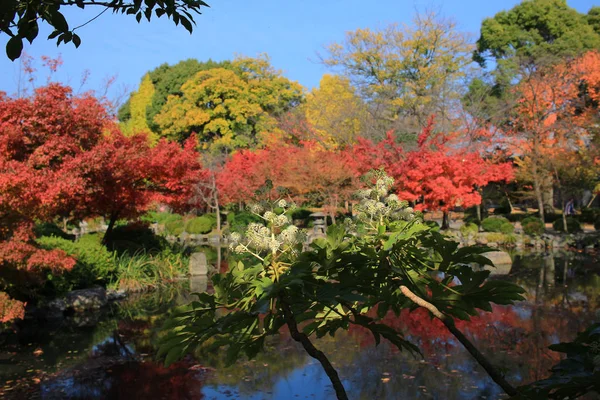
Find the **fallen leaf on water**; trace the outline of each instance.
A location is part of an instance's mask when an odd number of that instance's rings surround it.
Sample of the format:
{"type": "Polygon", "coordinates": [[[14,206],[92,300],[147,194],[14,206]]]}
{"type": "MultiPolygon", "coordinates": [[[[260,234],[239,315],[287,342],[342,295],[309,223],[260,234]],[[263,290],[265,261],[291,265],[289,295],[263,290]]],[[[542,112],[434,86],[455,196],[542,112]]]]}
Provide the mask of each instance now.
{"type": "Polygon", "coordinates": [[[42,349],[40,348],[38,348],[33,351],[33,355],[37,357],[43,355],[44,353],[42,349]]]}
{"type": "Polygon", "coordinates": [[[390,378],[388,377],[383,377],[385,378],[381,378],[381,382],[384,383],[386,383],[390,381],[390,378]]]}

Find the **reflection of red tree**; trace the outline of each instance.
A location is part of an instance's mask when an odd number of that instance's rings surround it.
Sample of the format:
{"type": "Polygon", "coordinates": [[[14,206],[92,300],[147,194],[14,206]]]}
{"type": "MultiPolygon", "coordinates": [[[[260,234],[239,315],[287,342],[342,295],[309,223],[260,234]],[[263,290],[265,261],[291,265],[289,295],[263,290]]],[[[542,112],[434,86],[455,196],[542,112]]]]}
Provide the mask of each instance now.
{"type": "Polygon", "coordinates": [[[129,363],[112,367],[111,377],[118,383],[113,386],[111,391],[107,394],[107,398],[140,399],[166,399],[181,400],[186,399],[195,400],[204,398],[201,392],[204,380],[203,373],[194,368],[187,362],[183,361],[172,364],[167,368],[161,364],[152,362],[136,363],[129,363]]]}
{"type": "MultiPolygon", "coordinates": [[[[500,306],[495,305],[491,313],[484,312],[468,321],[457,321],[457,327],[462,331],[486,354],[494,360],[506,360],[513,365],[526,365],[527,369],[524,381],[533,381],[547,376],[549,368],[560,359],[560,354],[549,350],[548,346],[554,343],[573,339],[576,332],[583,329],[581,316],[549,309],[526,306],[521,314],[516,306],[500,306]]],[[[460,345],[440,321],[431,318],[426,310],[421,308],[411,312],[404,310],[398,318],[391,312],[381,321],[399,331],[404,333],[406,339],[418,345],[426,359],[440,362],[442,355],[452,351],[459,351],[460,345]]],[[[376,343],[371,333],[362,327],[350,326],[350,333],[359,342],[361,347],[372,346],[376,343]]]]}

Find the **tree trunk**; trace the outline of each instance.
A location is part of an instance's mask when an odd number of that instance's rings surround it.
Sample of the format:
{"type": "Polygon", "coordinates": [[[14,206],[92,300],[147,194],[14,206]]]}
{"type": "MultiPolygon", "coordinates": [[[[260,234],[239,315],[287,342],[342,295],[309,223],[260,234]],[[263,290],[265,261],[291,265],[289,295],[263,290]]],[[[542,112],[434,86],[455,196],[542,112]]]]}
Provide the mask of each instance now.
{"type": "Polygon", "coordinates": [[[509,214],[512,214],[514,210],[514,208],[510,199],[508,195],[508,192],[504,191],[509,207],[509,214]]]}
{"type": "Polygon", "coordinates": [[[477,206],[476,204],[477,221],[480,222],[481,222],[482,218],[481,217],[481,204],[478,204],[477,206]]]}
{"type": "Polygon", "coordinates": [[[290,331],[291,337],[296,341],[300,343],[308,354],[320,362],[331,382],[335,391],[338,400],[346,400],[349,399],[337,372],[323,352],[317,349],[312,343],[306,334],[303,333],[298,330],[297,323],[290,307],[286,302],[284,298],[280,296],[281,305],[286,323],[290,331]]]}
{"type": "Polygon", "coordinates": [[[101,243],[107,247],[112,243],[112,235],[114,226],[118,218],[118,213],[115,213],[111,214],[109,222],[108,227],[104,235],[101,243]]]}
{"type": "Polygon", "coordinates": [[[214,197],[215,203],[214,210],[215,208],[216,215],[217,233],[219,237],[219,241],[221,241],[221,220],[220,207],[218,199],[216,195],[214,197]]]}
{"type": "Polygon", "coordinates": [[[444,229],[449,229],[449,212],[445,211],[443,213],[442,220],[442,224],[441,229],[446,230],[444,229]]]}
{"type": "Polygon", "coordinates": [[[538,177],[534,177],[534,190],[536,197],[536,198],[538,205],[538,211],[541,219],[544,224],[545,224],[545,216],[544,205],[543,196],[538,177]]]}

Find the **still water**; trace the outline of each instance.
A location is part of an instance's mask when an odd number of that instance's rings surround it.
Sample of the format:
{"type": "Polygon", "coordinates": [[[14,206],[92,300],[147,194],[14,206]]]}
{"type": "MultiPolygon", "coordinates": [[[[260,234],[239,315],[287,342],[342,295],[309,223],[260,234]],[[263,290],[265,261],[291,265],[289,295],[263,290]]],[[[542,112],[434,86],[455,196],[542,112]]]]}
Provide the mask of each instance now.
{"type": "MultiPolygon", "coordinates": [[[[305,399],[322,400],[335,398],[326,376],[319,364],[306,355],[284,330],[279,337],[268,343],[266,351],[252,361],[242,360],[229,367],[224,366],[219,354],[186,359],[167,368],[153,358],[157,329],[169,308],[189,300],[186,288],[173,288],[130,298],[96,315],[23,326],[18,334],[3,335],[0,339],[0,397],[22,399],[253,399],[305,399]]],[[[600,267],[595,256],[572,253],[516,256],[512,267],[498,270],[494,278],[516,282],[527,290],[527,300],[514,306],[496,306],[493,313],[484,313],[470,322],[458,324],[483,352],[504,372],[511,383],[517,386],[548,376],[548,369],[559,360],[559,354],[546,349],[550,344],[572,340],[577,333],[598,318],[597,311],[600,307],[600,267]]],[[[387,322],[403,330],[410,339],[422,349],[424,358],[401,353],[383,341],[377,348],[370,333],[353,330],[315,341],[316,345],[329,356],[338,370],[351,399],[503,399],[502,392],[444,327],[419,310],[399,317],[389,316],[387,322]]]]}

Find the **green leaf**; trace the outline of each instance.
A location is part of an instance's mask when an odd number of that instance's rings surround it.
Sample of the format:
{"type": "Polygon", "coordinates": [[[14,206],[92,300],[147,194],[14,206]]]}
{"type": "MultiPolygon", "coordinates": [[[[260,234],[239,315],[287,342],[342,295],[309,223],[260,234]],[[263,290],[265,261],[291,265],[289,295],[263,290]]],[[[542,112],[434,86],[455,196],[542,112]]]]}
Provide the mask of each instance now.
{"type": "Polygon", "coordinates": [[[72,40],[76,48],[77,48],[81,45],[81,41],[80,37],[76,34],[73,34],[73,36],[72,40]]]}
{"type": "Polygon", "coordinates": [[[182,16],[181,15],[180,20],[181,24],[184,26],[187,31],[191,34],[193,30],[193,28],[192,24],[186,17],[182,16]]]}
{"type": "Polygon", "coordinates": [[[23,49],[23,43],[21,38],[15,36],[9,39],[6,46],[6,53],[9,59],[13,61],[19,57],[20,57],[21,53],[23,49]]]}
{"type": "Polygon", "coordinates": [[[63,14],[58,11],[52,11],[52,13],[50,17],[50,22],[53,27],[57,30],[64,33],[68,31],[69,27],[67,22],[63,14]]]}

